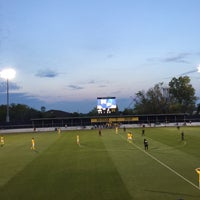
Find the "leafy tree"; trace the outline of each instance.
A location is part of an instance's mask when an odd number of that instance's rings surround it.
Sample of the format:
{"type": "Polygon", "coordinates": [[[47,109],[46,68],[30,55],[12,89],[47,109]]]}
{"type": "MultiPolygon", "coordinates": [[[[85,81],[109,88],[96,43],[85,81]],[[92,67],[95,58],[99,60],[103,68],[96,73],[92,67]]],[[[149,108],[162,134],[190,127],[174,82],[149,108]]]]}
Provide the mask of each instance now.
{"type": "Polygon", "coordinates": [[[154,86],[154,87],[149,89],[147,92],[143,91],[140,91],[136,93],[136,97],[134,99],[135,104],[134,113],[137,114],[150,114],[155,113],[153,114],[167,113],[169,105],[168,104],[168,90],[165,90],[164,86],[163,88],[163,83],[159,83],[154,86]]]}
{"type": "Polygon", "coordinates": [[[41,111],[42,113],[46,112],[46,107],[45,106],[41,106],[41,111]]]}
{"type": "Polygon", "coordinates": [[[180,76],[179,78],[175,78],[175,77],[169,82],[169,86],[170,102],[171,103],[170,107],[170,111],[173,112],[178,112],[187,113],[185,112],[191,113],[194,111],[195,107],[195,103],[197,99],[197,98],[195,95],[195,90],[190,83],[190,78],[187,76],[180,76]]]}
{"type": "Polygon", "coordinates": [[[124,115],[130,115],[134,114],[134,110],[130,108],[125,108],[123,112],[121,113],[124,115]]]}
{"type": "Polygon", "coordinates": [[[155,114],[176,113],[193,113],[193,112],[195,108],[195,103],[197,99],[195,95],[195,90],[190,83],[190,78],[187,76],[182,77],[182,76],[178,78],[173,78],[169,83],[167,88],[163,86],[163,83],[159,83],[154,86],[154,87],[149,89],[147,92],[143,91],[136,92],[136,96],[134,100],[135,104],[135,106],[134,110],[135,114],[155,114]]]}
{"type": "Polygon", "coordinates": [[[30,123],[30,119],[36,117],[40,116],[39,115],[39,111],[36,110],[24,104],[11,104],[10,107],[10,118],[11,122],[20,123],[30,123]]]}
{"type": "Polygon", "coordinates": [[[90,116],[94,116],[98,115],[98,112],[96,107],[95,107],[87,114],[90,116]]]}
{"type": "MultiPolygon", "coordinates": [[[[40,112],[34,109],[29,107],[29,106],[22,104],[12,104],[9,106],[10,122],[12,124],[26,124],[31,122],[31,118],[40,118],[41,116],[40,112]]],[[[6,105],[1,105],[0,108],[0,124],[6,124],[6,105]]]]}
{"type": "Polygon", "coordinates": [[[6,120],[6,105],[1,105],[0,108],[0,122],[5,122],[6,120]]]}
{"type": "Polygon", "coordinates": [[[141,90],[143,91],[139,91],[136,93],[136,97],[134,99],[135,106],[134,109],[134,113],[139,114],[149,113],[148,112],[148,101],[145,91],[141,90]]]}
{"type": "Polygon", "coordinates": [[[197,106],[197,114],[200,114],[200,103],[198,103],[197,106]]]}

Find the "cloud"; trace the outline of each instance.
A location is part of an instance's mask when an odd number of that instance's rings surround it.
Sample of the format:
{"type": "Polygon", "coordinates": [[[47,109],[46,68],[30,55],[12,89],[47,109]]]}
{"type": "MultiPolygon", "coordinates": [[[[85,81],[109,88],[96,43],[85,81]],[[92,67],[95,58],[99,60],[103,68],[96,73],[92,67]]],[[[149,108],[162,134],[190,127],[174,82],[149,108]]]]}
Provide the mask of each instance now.
{"type": "Polygon", "coordinates": [[[89,85],[100,85],[98,84],[102,85],[103,82],[103,85],[108,84],[110,83],[108,81],[96,80],[91,80],[85,83],[82,84],[86,85],[84,84],[89,85]]]}
{"type": "MultiPolygon", "coordinates": [[[[189,71],[176,75],[177,76],[180,77],[181,76],[185,76],[192,73],[198,72],[198,69],[194,69],[189,71]]],[[[176,76],[170,76],[171,77],[166,77],[163,79],[167,79],[175,77],[176,76]]]]}
{"type": "Polygon", "coordinates": [[[163,59],[162,60],[162,61],[167,62],[183,63],[189,63],[186,58],[190,55],[192,54],[188,53],[181,53],[179,54],[174,56],[170,56],[163,59]]]}
{"type": "Polygon", "coordinates": [[[114,54],[109,54],[105,57],[109,59],[114,57],[114,54]]]}
{"type": "Polygon", "coordinates": [[[157,58],[159,57],[155,58],[157,57],[152,58],[148,58],[147,61],[150,62],[156,63],[158,62],[173,63],[182,63],[189,64],[190,62],[188,61],[188,57],[193,54],[189,53],[178,53],[180,54],[172,55],[172,54],[167,56],[164,58],[157,58]]]}
{"type": "Polygon", "coordinates": [[[99,85],[100,88],[108,87],[106,85],[99,85]]]}
{"type": "Polygon", "coordinates": [[[179,75],[182,76],[187,75],[195,72],[199,72],[198,71],[197,69],[189,71],[188,71],[181,74],[179,75]]]}
{"type": "Polygon", "coordinates": [[[68,85],[68,87],[74,90],[80,90],[85,88],[77,85],[68,85]]]}
{"type": "Polygon", "coordinates": [[[53,78],[59,75],[58,74],[58,73],[50,69],[47,69],[43,70],[39,70],[36,74],[36,76],[41,77],[53,78]]]}
{"type": "MultiPolygon", "coordinates": [[[[21,87],[15,83],[11,82],[9,82],[9,90],[19,90],[21,87]]],[[[7,83],[5,82],[0,82],[0,92],[6,92],[7,90],[7,83]]]]}
{"type": "Polygon", "coordinates": [[[97,82],[94,80],[92,80],[87,83],[89,84],[95,84],[97,82]]]}

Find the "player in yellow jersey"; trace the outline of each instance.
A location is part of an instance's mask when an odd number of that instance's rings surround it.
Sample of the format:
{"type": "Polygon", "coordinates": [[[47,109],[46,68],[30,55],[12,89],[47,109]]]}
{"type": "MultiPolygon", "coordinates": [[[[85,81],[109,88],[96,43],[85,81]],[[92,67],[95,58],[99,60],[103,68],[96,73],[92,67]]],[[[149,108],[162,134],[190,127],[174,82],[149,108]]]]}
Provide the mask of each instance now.
{"type": "Polygon", "coordinates": [[[77,143],[80,147],[80,138],[78,134],[77,137],[77,143]]]}
{"type": "Polygon", "coordinates": [[[118,134],[118,126],[116,126],[115,129],[116,134],[118,134]]]}
{"type": "Polygon", "coordinates": [[[31,143],[32,144],[31,149],[34,150],[35,150],[35,140],[36,139],[32,138],[31,143]]]}
{"type": "Polygon", "coordinates": [[[1,147],[3,147],[5,143],[4,138],[5,137],[1,136],[0,141],[1,147]]]}
{"type": "Polygon", "coordinates": [[[127,141],[130,142],[132,141],[133,137],[132,133],[130,132],[128,132],[127,137],[127,141]]]}
{"type": "Polygon", "coordinates": [[[57,130],[59,135],[61,132],[61,128],[58,128],[57,130]]]}
{"type": "Polygon", "coordinates": [[[127,135],[127,141],[129,141],[130,136],[130,132],[128,132],[127,135]]]}

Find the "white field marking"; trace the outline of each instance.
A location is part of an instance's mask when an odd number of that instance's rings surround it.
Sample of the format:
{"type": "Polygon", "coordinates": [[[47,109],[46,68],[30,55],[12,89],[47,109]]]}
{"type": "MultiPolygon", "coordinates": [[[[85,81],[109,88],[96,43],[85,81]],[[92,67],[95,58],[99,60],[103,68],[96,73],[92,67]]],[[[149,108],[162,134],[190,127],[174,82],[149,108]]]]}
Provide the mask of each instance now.
{"type": "MultiPolygon", "coordinates": [[[[196,185],[189,180],[183,176],[167,165],[161,161],[159,160],[155,157],[146,151],[141,148],[137,145],[133,143],[129,143],[138,149],[143,152],[157,162],[172,172],[178,176],[191,185],[197,189],[200,190],[199,186],[196,185]]],[[[123,136],[119,135],[125,140],[126,140],[123,136]]]]}

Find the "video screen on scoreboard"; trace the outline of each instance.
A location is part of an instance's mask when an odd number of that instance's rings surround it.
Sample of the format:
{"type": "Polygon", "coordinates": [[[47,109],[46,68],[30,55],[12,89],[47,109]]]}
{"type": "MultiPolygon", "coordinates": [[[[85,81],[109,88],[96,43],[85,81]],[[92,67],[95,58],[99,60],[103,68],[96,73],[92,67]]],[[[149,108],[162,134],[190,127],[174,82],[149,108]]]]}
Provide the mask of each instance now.
{"type": "Polygon", "coordinates": [[[117,105],[116,102],[116,98],[114,97],[97,97],[97,109],[100,110],[112,109],[116,109],[117,105]]]}

